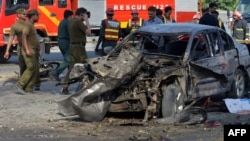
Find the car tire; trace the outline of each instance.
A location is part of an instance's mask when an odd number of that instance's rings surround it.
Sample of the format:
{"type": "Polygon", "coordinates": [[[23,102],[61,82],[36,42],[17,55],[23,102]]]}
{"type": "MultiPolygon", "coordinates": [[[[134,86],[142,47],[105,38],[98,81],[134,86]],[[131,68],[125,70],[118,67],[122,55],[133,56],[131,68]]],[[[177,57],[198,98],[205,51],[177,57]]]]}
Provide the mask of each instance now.
{"type": "Polygon", "coordinates": [[[172,84],[170,85],[162,88],[162,92],[163,96],[162,101],[162,108],[161,106],[162,112],[162,116],[163,118],[172,116],[173,115],[177,113],[180,113],[184,108],[184,104],[185,96],[180,86],[179,86],[172,84]]]}
{"type": "Polygon", "coordinates": [[[245,76],[242,70],[238,69],[237,69],[234,75],[232,86],[230,91],[227,96],[230,98],[240,98],[244,97],[245,93],[245,91],[246,81],[245,76]]]}

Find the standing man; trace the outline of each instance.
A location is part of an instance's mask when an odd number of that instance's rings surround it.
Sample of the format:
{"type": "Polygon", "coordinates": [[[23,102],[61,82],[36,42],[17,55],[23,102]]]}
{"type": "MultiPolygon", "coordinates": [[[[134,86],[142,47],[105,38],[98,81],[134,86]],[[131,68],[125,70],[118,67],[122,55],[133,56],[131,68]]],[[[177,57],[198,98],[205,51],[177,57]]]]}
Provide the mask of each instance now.
{"type": "Polygon", "coordinates": [[[27,93],[31,93],[33,92],[33,88],[37,82],[37,75],[39,75],[37,69],[38,71],[38,63],[39,65],[37,54],[38,56],[38,48],[39,44],[38,43],[37,34],[36,30],[34,26],[34,23],[38,21],[39,17],[39,14],[37,10],[35,9],[28,11],[27,16],[30,19],[25,24],[22,31],[22,43],[23,45],[21,49],[21,52],[23,56],[26,66],[26,68],[21,76],[18,81],[16,85],[17,89],[18,89],[18,93],[23,94],[27,93]]]}
{"type": "Polygon", "coordinates": [[[243,19],[240,12],[236,11],[234,11],[233,14],[233,21],[234,19],[233,28],[233,34],[232,36],[237,40],[248,40],[249,38],[249,29],[247,25],[247,21],[243,19]]]}
{"type": "Polygon", "coordinates": [[[20,75],[22,75],[26,67],[25,63],[23,59],[23,57],[21,53],[22,41],[22,32],[24,24],[26,20],[26,13],[25,9],[21,9],[23,8],[16,10],[17,18],[18,18],[17,22],[12,25],[11,28],[8,42],[6,50],[4,56],[5,59],[8,59],[9,57],[9,51],[13,42],[15,38],[15,36],[17,37],[18,41],[17,51],[19,67],[20,67],[20,75]]]}
{"type": "Polygon", "coordinates": [[[218,6],[217,5],[217,4],[213,2],[209,4],[209,11],[210,15],[213,11],[216,11],[218,6]]]}
{"type": "Polygon", "coordinates": [[[86,35],[90,35],[91,33],[88,17],[87,11],[85,8],[81,7],[82,8],[78,8],[75,13],[75,17],[70,20],[68,24],[69,37],[70,41],[70,55],[69,68],[67,73],[64,79],[64,85],[62,91],[63,94],[70,94],[68,90],[69,84],[68,85],[69,79],[69,75],[75,63],[86,63],[86,61],[87,55],[85,46],[86,44],[86,35]],[[84,21],[85,23],[85,24],[83,23],[84,21]]]}
{"type": "Polygon", "coordinates": [[[164,20],[163,13],[161,9],[156,9],[156,16],[159,17],[164,23],[164,20]]]}
{"type": "MultiPolygon", "coordinates": [[[[144,20],[143,26],[155,25],[156,24],[163,24],[163,22],[160,18],[156,16],[156,8],[154,6],[150,6],[148,9],[148,15],[149,19],[145,21],[144,20]]],[[[152,41],[146,40],[145,40],[144,47],[146,49],[156,49],[159,47],[155,45],[157,44],[152,43],[152,41]]],[[[160,39],[159,36],[152,36],[152,38],[154,41],[154,42],[158,43],[160,39]]]]}
{"type": "Polygon", "coordinates": [[[172,16],[171,18],[172,11],[172,7],[170,6],[166,6],[164,10],[163,21],[165,23],[175,23],[176,21],[172,16]]]}
{"type": "Polygon", "coordinates": [[[126,35],[136,30],[142,26],[144,21],[141,17],[140,19],[138,15],[139,15],[138,9],[137,11],[136,8],[134,11],[133,9],[131,13],[132,17],[133,18],[129,19],[126,30],[126,35]]]}
{"type": "Polygon", "coordinates": [[[120,24],[117,20],[113,19],[114,13],[114,12],[113,8],[107,8],[106,13],[107,18],[101,21],[100,33],[98,41],[96,46],[95,51],[98,52],[99,45],[102,43],[102,55],[106,55],[105,51],[104,53],[104,48],[109,46],[114,47],[115,47],[118,41],[123,38],[120,26],[120,24]]]}
{"type": "Polygon", "coordinates": [[[216,11],[212,11],[211,14],[216,17],[218,21],[219,27],[225,31],[226,31],[223,21],[219,18],[219,12],[215,10],[216,11]]]}
{"type": "Polygon", "coordinates": [[[199,24],[208,25],[212,26],[216,26],[219,27],[219,24],[217,23],[219,23],[217,19],[211,14],[209,10],[211,8],[203,8],[202,11],[202,16],[199,21],[199,24]]]}
{"type": "Polygon", "coordinates": [[[69,67],[69,63],[70,47],[70,41],[68,27],[69,20],[72,19],[73,15],[73,12],[70,10],[65,10],[64,13],[64,19],[59,23],[58,30],[58,42],[59,48],[62,54],[64,59],[63,61],[57,69],[50,73],[50,76],[54,78],[56,80],[60,82],[61,81],[59,77],[59,76],[65,69],[69,67]]]}
{"type": "Polygon", "coordinates": [[[150,6],[148,9],[148,18],[149,16],[148,20],[147,20],[143,22],[143,26],[153,25],[156,24],[162,24],[163,22],[161,19],[156,16],[156,8],[154,6],[150,6]]]}

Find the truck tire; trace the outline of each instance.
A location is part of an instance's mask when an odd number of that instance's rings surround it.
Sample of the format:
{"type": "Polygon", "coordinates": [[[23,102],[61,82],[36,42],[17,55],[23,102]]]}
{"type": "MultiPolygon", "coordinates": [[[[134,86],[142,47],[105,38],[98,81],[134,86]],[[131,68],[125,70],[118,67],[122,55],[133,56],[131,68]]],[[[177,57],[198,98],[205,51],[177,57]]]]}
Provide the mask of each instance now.
{"type": "Polygon", "coordinates": [[[231,90],[228,92],[227,97],[232,98],[243,98],[245,95],[245,93],[246,79],[243,71],[239,69],[237,69],[234,75],[234,79],[232,83],[231,90]]]}
{"type": "Polygon", "coordinates": [[[180,113],[184,108],[185,104],[184,99],[185,101],[185,96],[180,86],[179,86],[172,84],[168,86],[167,87],[162,89],[163,98],[162,99],[162,108],[161,106],[162,112],[162,117],[164,118],[169,117],[177,113],[180,113]]]}
{"type": "Polygon", "coordinates": [[[4,58],[4,54],[6,50],[6,46],[2,47],[0,47],[0,63],[6,63],[9,59],[11,56],[11,52],[8,59],[6,59],[4,58]]]}

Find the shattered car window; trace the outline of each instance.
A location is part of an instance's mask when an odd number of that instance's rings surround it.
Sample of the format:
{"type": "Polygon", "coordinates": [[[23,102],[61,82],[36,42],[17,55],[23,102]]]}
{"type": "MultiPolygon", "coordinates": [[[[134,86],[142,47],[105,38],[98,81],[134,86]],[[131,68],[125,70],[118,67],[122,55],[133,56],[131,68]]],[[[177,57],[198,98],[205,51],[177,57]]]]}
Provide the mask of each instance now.
{"type": "Polygon", "coordinates": [[[192,40],[191,56],[191,60],[197,60],[210,57],[211,55],[211,50],[210,45],[209,47],[211,40],[210,42],[209,36],[205,34],[200,33],[196,35],[195,34],[193,41],[192,40]]]}
{"type": "Polygon", "coordinates": [[[190,34],[186,33],[182,33],[162,34],[158,34],[138,33],[134,33],[136,34],[131,34],[121,43],[121,47],[126,47],[129,45],[136,48],[148,53],[158,53],[167,55],[172,56],[183,57],[184,54],[186,50],[189,40],[190,34]]]}
{"type": "Polygon", "coordinates": [[[186,50],[187,46],[190,36],[189,34],[168,34],[170,35],[166,35],[162,38],[164,38],[164,42],[163,53],[168,55],[177,56],[183,56],[186,50]]]}
{"type": "Polygon", "coordinates": [[[221,37],[222,45],[225,51],[229,50],[234,48],[233,43],[233,42],[230,37],[231,36],[229,36],[224,32],[221,31],[220,34],[221,32],[221,37]]]}

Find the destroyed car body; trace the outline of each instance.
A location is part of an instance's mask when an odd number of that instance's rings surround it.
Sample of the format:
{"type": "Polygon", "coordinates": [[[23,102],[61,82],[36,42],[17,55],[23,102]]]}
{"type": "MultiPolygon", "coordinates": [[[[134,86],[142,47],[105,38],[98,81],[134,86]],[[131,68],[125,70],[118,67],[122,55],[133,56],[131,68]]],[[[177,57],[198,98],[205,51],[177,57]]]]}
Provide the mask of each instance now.
{"type": "Polygon", "coordinates": [[[87,121],[99,121],[103,119],[107,112],[138,112],[145,111],[144,120],[148,120],[154,116],[166,118],[173,117],[178,114],[191,107],[201,99],[212,96],[219,96],[235,98],[240,98],[245,96],[245,88],[250,72],[249,66],[250,62],[249,49],[243,44],[239,44],[224,31],[216,27],[187,23],[176,23],[172,24],[163,24],[143,27],[130,34],[112,50],[106,56],[88,59],[86,64],[76,64],[69,77],[73,80],[80,80],[81,88],[74,94],[68,97],[58,101],[59,107],[59,113],[65,116],[79,115],[83,119],[87,121]]]}

